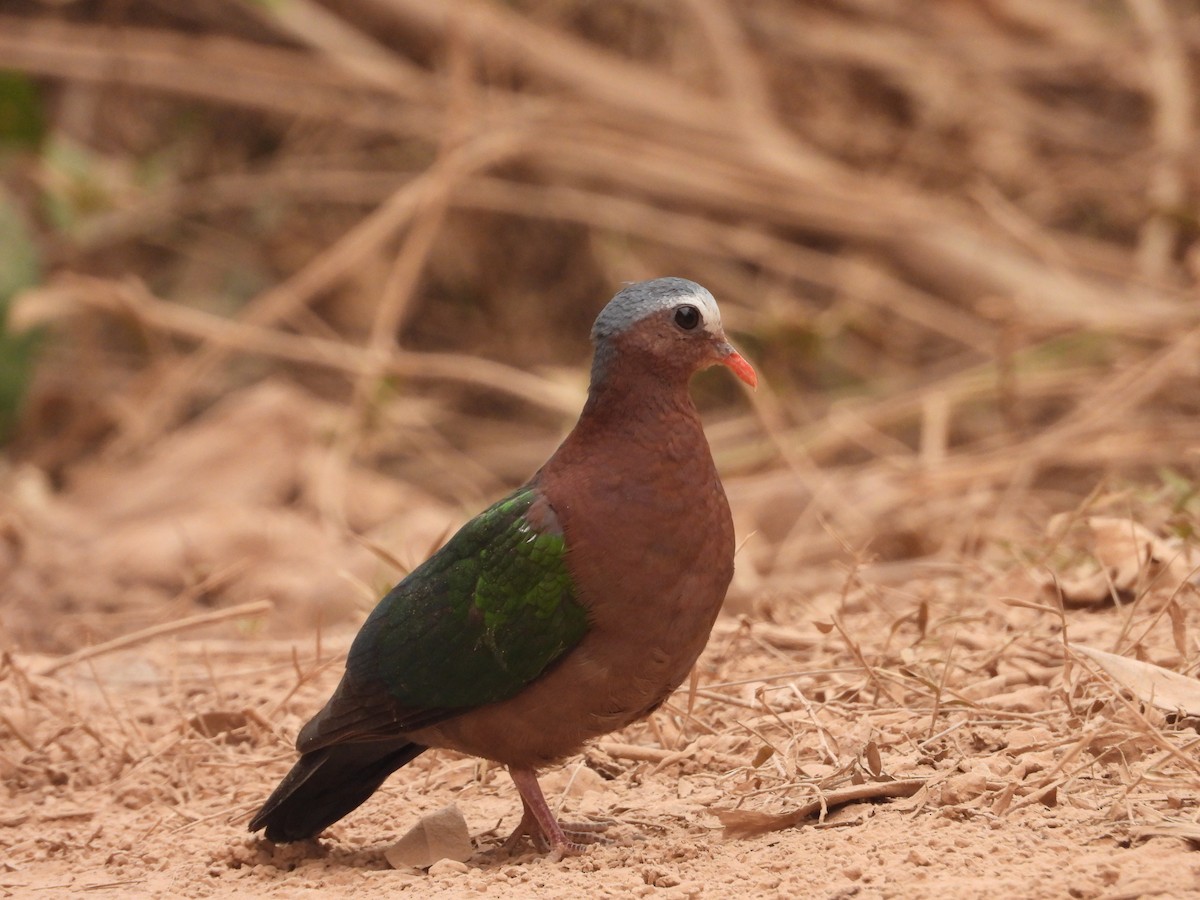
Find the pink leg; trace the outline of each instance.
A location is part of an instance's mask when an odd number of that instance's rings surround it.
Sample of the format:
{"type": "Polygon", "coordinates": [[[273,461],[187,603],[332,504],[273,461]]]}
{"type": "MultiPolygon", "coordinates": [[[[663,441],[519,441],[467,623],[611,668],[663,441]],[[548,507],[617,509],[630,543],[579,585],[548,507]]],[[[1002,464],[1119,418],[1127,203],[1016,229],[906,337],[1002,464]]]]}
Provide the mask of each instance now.
{"type": "Polygon", "coordinates": [[[570,855],[576,855],[585,851],[588,844],[595,843],[602,839],[600,833],[607,828],[607,823],[595,822],[570,823],[562,824],[557,820],[544,798],[534,770],[509,766],[509,772],[522,798],[523,815],[520,823],[506,843],[506,848],[513,849],[523,835],[529,834],[539,850],[551,849],[551,859],[556,861],[570,855]]]}

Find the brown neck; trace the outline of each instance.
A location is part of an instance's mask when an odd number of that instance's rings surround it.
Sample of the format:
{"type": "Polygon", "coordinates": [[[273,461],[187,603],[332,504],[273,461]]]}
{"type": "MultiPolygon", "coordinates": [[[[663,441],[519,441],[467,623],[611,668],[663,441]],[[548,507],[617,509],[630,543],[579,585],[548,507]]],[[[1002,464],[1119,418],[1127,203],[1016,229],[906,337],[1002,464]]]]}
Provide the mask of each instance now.
{"type": "Polygon", "coordinates": [[[627,471],[640,465],[653,470],[678,461],[680,457],[709,461],[710,457],[698,413],[689,393],[686,379],[652,379],[627,371],[610,371],[608,377],[590,387],[587,401],[576,425],[544,469],[576,466],[585,458],[622,462],[621,468],[627,471]]]}

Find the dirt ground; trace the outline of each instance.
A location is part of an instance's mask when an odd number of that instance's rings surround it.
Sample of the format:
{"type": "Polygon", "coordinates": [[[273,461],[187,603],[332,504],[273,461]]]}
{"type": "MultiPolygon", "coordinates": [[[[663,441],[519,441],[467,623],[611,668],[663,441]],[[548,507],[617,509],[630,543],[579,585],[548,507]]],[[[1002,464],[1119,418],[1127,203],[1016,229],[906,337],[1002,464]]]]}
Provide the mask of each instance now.
{"type": "Polygon", "coordinates": [[[1055,4],[1028,0],[787,0],[602,3],[535,0],[304,0],[183,4],[149,0],[5,0],[0,11],[0,897],[256,896],[1062,898],[1200,897],[1200,139],[1200,5],[1182,0],[1055,4]],[[500,848],[521,806],[506,773],[476,760],[428,752],[315,842],[275,848],[245,826],[294,759],[293,739],[335,685],[346,648],[376,598],[462,522],[534,472],[569,427],[585,399],[589,325],[617,285],[664,275],[694,277],[719,297],[725,328],[762,377],[755,394],[712,371],[693,385],[741,541],[734,584],[695,679],[649,720],[605,739],[541,780],[563,816],[609,818],[608,842],[562,862],[500,848]]]}
{"type": "MultiPolygon", "coordinates": [[[[312,894],[578,897],[1183,897],[1200,890],[1200,758],[1194,669],[1199,622],[1194,551],[1165,527],[1171,511],[1160,495],[1135,504],[1121,492],[1032,529],[1041,558],[985,536],[959,558],[876,566],[847,556],[817,581],[736,587],[696,674],[663,711],[542,776],[547,793],[567,817],[611,817],[608,843],[556,864],[527,847],[511,856],[500,847],[520,805],[503,770],[449,753],[430,751],[396,775],[371,801],[313,842],[277,847],[245,832],[245,822],[293,761],[292,739],[334,685],[356,623],[395,569],[321,521],[308,500],[305,431],[287,411],[296,395],[269,386],[182,430],[138,466],[97,464],[62,491],[51,491],[26,469],[4,473],[4,654],[0,669],[0,892],[5,896],[305,896],[312,894]],[[388,865],[389,848],[424,817],[452,805],[464,816],[473,846],[425,869],[388,865]],[[260,454],[245,452],[243,415],[259,421],[260,454]],[[291,440],[295,469],[269,445],[291,440]],[[179,478],[185,470],[206,472],[202,488],[179,478]],[[1095,650],[1120,653],[1126,668],[1095,650]]],[[[352,468],[346,474],[348,520],[372,541],[411,563],[464,514],[352,468]]],[[[728,487],[736,509],[748,494],[736,479],[728,487]]]]}

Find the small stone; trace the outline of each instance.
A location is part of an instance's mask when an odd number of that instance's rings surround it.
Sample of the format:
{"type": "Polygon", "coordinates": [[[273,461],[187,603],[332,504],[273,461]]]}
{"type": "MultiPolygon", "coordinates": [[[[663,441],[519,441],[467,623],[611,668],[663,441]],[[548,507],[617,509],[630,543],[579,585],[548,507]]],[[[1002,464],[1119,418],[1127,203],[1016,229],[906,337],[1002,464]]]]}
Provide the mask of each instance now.
{"type": "Polygon", "coordinates": [[[579,798],[590,792],[606,793],[609,789],[607,781],[598,773],[585,765],[575,765],[551,772],[541,778],[542,787],[547,796],[556,795],[566,797],[579,798]]]}
{"type": "Polygon", "coordinates": [[[425,816],[396,843],[384,851],[384,857],[393,868],[426,868],[440,861],[464,861],[470,858],[474,851],[465,821],[457,807],[452,805],[430,815],[425,816]]]}
{"type": "Polygon", "coordinates": [[[917,849],[912,849],[905,860],[912,865],[924,867],[932,865],[932,861],[924,851],[917,849]]]}
{"type": "Polygon", "coordinates": [[[958,805],[969,801],[978,797],[987,790],[987,778],[983,772],[975,771],[957,775],[948,779],[942,787],[941,798],[943,805],[958,805]]]}
{"type": "Polygon", "coordinates": [[[429,867],[428,872],[431,877],[437,877],[454,874],[464,874],[470,871],[469,866],[465,863],[458,860],[448,858],[444,858],[435,862],[429,867]]]}

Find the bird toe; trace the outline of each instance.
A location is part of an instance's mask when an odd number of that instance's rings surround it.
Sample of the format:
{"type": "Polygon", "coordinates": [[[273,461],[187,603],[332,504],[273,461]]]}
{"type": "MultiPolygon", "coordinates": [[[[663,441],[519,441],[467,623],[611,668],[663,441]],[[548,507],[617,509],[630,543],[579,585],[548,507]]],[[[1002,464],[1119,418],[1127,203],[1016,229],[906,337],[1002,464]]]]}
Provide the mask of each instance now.
{"type": "Polygon", "coordinates": [[[504,850],[511,854],[516,852],[527,836],[537,852],[543,853],[550,851],[549,858],[553,861],[560,861],[564,858],[585,853],[590,846],[611,842],[604,833],[616,820],[610,819],[557,822],[557,833],[547,837],[531,812],[527,813],[503,844],[504,850]]]}
{"type": "Polygon", "coordinates": [[[565,822],[559,823],[563,833],[571,842],[582,845],[588,845],[607,842],[604,832],[613,824],[615,824],[615,820],[591,820],[587,821],[565,822]]]}

